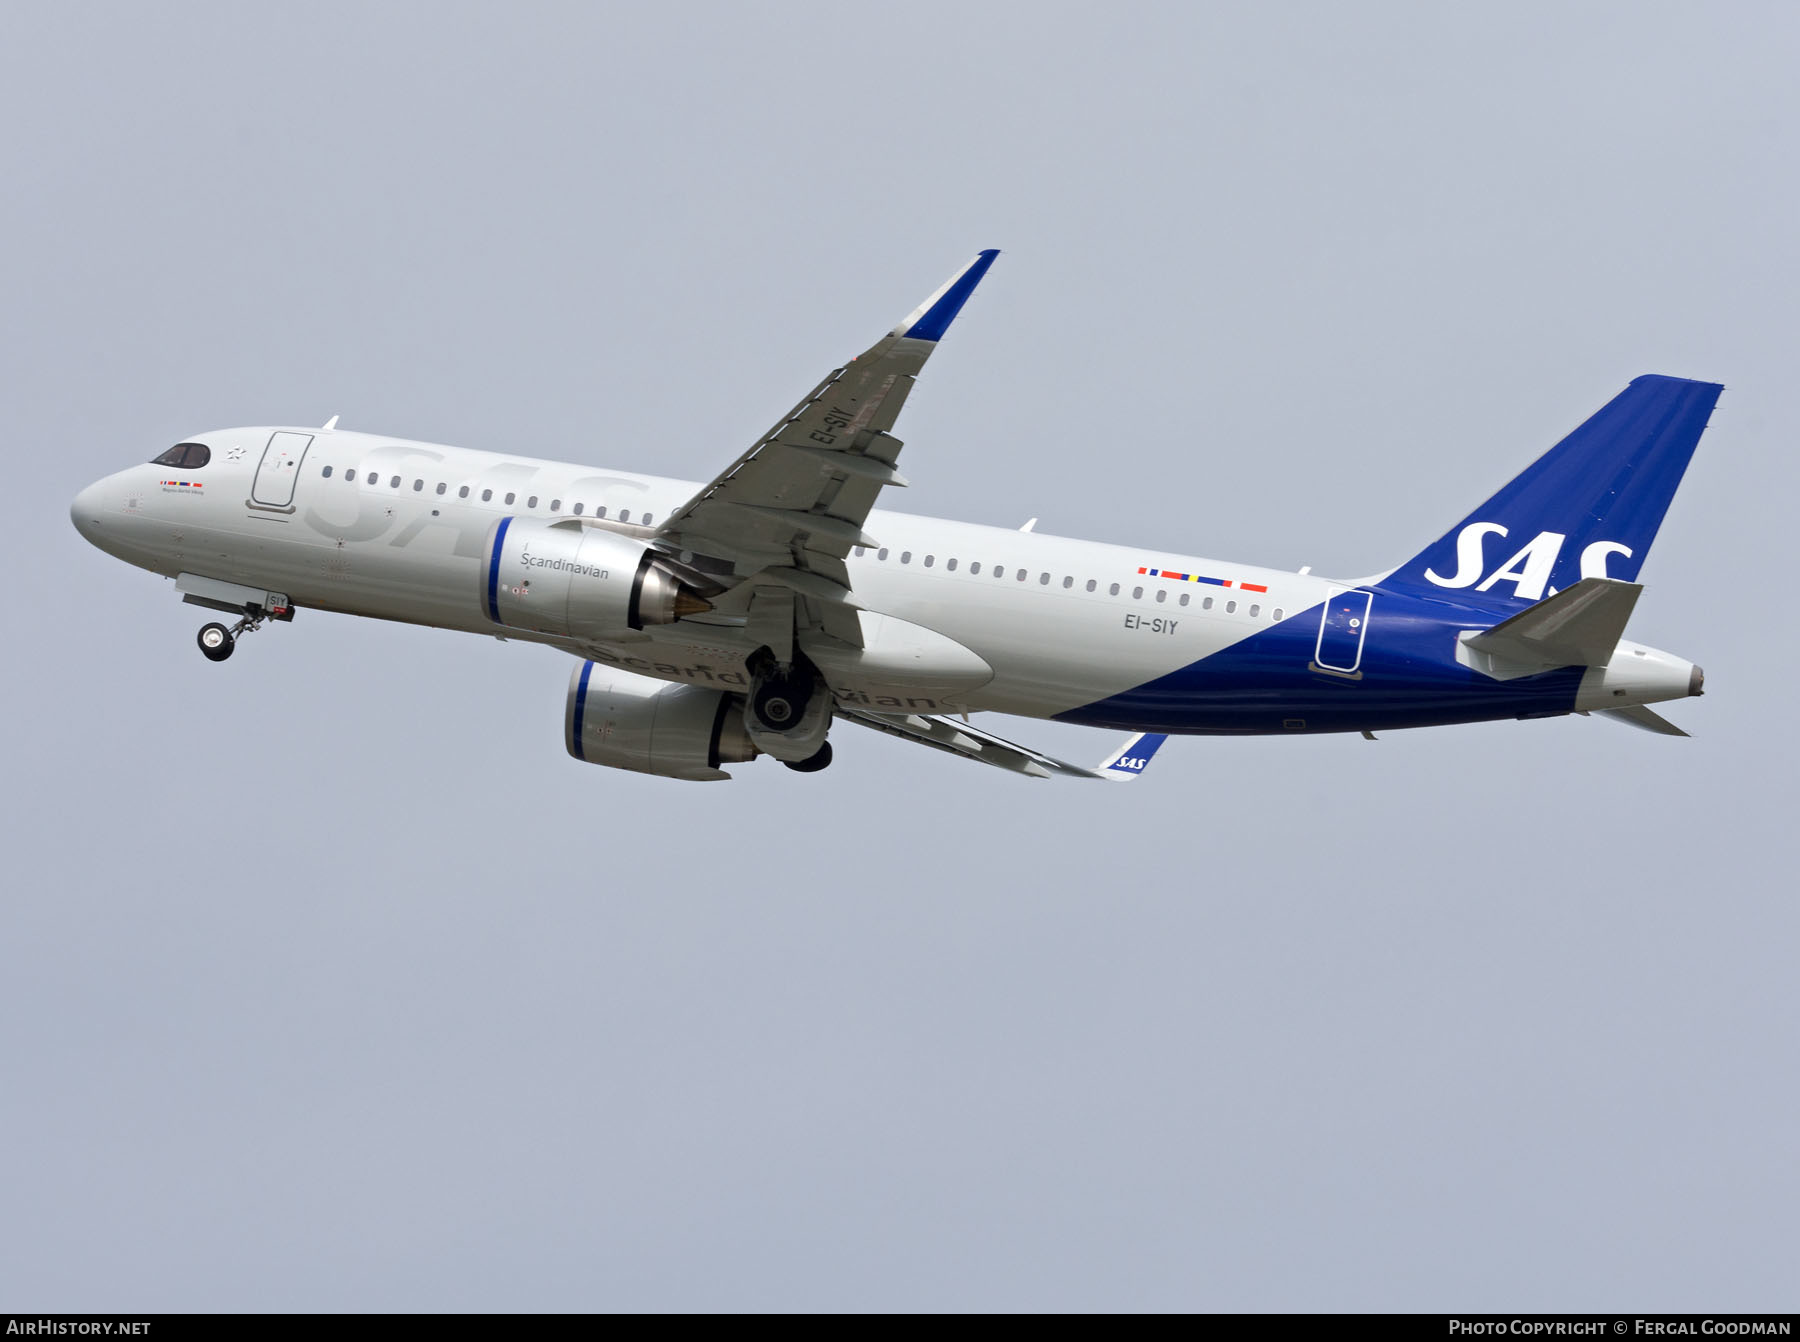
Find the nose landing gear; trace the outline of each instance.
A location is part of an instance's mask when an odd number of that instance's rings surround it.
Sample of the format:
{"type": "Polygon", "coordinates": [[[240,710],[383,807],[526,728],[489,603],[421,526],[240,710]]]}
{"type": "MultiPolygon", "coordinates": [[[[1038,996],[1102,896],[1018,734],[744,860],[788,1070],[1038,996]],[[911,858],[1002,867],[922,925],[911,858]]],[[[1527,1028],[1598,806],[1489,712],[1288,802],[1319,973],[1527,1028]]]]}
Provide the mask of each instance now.
{"type": "Polygon", "coordinates": [[[201,652],[209,661],[222,662],[232,655],[238,637],[255,631],[268,619],[292,620],[292,607],[286,604],[286,597],[281,597],[282,605],[274,609],[256,605],[245,605],[243,616],[231,627],[217,622],[209,622],[198,631],[197,642],[201,652]]]}
{"type": "Polygon", "coordinates": [[[235,648],[235,636],[224,624],[212,622],[203,626],[198,632],[197,641],[202,654],[210,660],[217,662],[226,660],[235,648]]]}

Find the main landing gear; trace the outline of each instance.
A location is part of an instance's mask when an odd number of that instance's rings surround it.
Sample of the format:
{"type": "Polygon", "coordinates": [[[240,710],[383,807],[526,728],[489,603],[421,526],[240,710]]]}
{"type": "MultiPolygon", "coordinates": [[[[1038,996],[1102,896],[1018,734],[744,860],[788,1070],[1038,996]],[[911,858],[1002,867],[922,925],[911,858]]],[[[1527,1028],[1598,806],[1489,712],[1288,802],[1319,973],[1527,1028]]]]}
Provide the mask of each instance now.
{"type": "Polygon", "coordinates": [[[782,761],[789,769],[806,774],[823,770],[832,762],[832,749],[826,738],[831,723],[832,695],[820,673],[803,654],[795,653],[786,668],[777,662],[766,646],[748,658],[747,667],[754,678],[744,710],[744,727],[755,748],[782,761]]]}
{"type": "Polygon", "coordinates": [[[809,773],[820,771],[828,767],[832,760],[832,745],[826,740],[815,754],[806,759],[798,761],[783,761],[785,767],[796,772],[809,773]]]}

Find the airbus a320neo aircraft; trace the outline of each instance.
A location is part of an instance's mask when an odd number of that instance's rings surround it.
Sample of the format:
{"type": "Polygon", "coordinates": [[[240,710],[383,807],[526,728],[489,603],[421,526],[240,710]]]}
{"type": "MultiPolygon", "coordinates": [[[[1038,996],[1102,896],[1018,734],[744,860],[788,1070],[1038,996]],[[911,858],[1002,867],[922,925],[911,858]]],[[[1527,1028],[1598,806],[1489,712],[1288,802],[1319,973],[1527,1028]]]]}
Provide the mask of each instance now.
{"type": "Polygon", "coordinates": [[[851,723],[1030,776],[1135,778],[1168,734],[1307,734],[1597,712],[1656,732],[1685,735],[1645,705],[1701,693],[1702,671],[1690,662],[1622,638],[1640,590],[1637,575],[1722,387],[1669,377],[1641,376],[1484,504],[1406,561],[1378,576],[1342,580],[1151,550],[876,511],[882,490],[903,485],[894,425],[916,377],[998,253],[980,254],[882,340],[817,385],[761,439],[706,484],[354,432],[274,426],[206,432],[83,490],[71,508],[76,529],[105,552],[173,579],[186,601],[229,616],[198,631],[201,652],[222,662],[245,633],[309,607],[551,644],[579,658],[566,693],[565,746],[579,760],[685,780],[726,779],[721,766],[767,754],[802,772],[826,767],[833,723],[851,723]],[[968,714],[990,710],[1134,732],[1097,767],[1073,765],[975,728],[968,714]]]}

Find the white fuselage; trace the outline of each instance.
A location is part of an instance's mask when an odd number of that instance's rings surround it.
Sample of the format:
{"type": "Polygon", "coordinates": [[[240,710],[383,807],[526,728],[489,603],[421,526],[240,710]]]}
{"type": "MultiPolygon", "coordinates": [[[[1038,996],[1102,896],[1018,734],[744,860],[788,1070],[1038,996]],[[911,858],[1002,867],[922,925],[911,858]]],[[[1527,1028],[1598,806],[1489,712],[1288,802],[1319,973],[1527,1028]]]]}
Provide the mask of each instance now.
{"type": "MultiPolygon", "coordinates": [[[[658,678],[707,684],[750,652],[734,622],[699,617],[596,645],[495,628],[478,597],[483,546],[497,518],[585,518],[627,534],[643,534],[696,494],[694,482],[350,432],[305,430],[314,441],[294,470],[287,506],[258,505],[256,472],[273,427],[202,434],[213,460],[190,481],[154,463],[119,472],[85,491],[74,510],[78,527],[96,544],[127,561],[166,575],[191,574],[286,593],[294,605],[550,643],[658,678]]],[[[876,511],[864,529],[880,546],[853,551],[847,561],[858,606],[933,630],[972,650],[992,668],[992,680],[955,701],[894,706],[955,707],[1051,717],[1191,664],[1315,605],[1344,585],[1304,575],[1013,530],[876,511]]]]}

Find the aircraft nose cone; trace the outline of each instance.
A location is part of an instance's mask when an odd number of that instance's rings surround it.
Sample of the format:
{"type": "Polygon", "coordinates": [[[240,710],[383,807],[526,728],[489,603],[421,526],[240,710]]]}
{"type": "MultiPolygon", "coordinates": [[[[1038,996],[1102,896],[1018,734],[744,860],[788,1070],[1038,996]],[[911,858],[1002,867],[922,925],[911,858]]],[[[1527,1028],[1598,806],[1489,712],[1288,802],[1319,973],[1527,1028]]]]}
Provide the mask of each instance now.
{"type": "Polygon", "coordinates": [[[96,482],[83,489],[74,499],[70,508],[71,521],[80,534],[91,541],[95,540],[104,506],[104,482],[96,482]]]}

